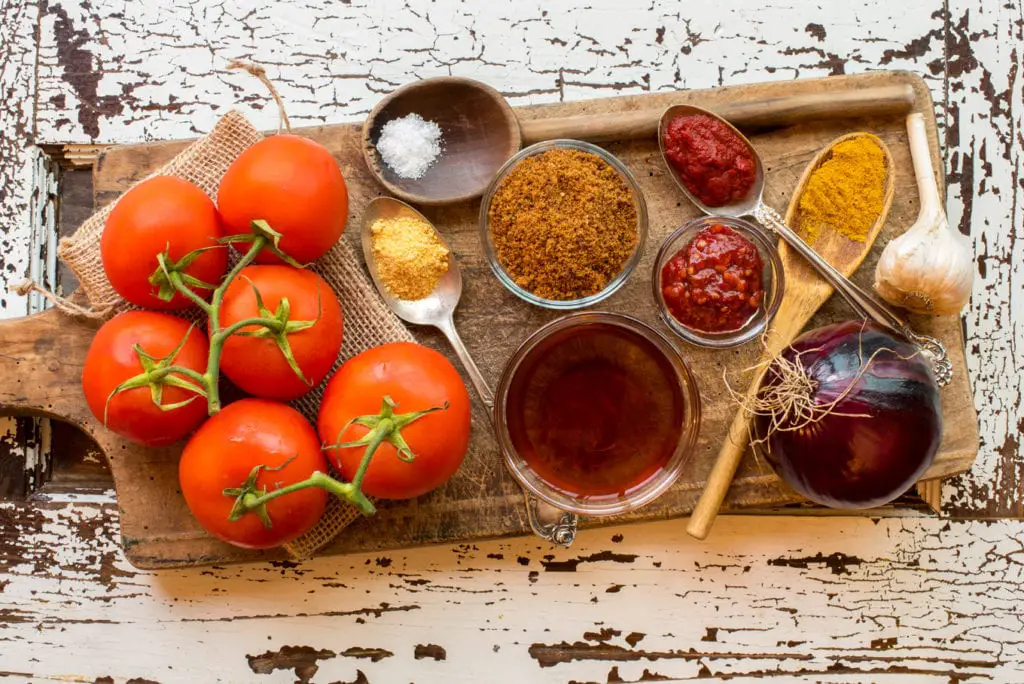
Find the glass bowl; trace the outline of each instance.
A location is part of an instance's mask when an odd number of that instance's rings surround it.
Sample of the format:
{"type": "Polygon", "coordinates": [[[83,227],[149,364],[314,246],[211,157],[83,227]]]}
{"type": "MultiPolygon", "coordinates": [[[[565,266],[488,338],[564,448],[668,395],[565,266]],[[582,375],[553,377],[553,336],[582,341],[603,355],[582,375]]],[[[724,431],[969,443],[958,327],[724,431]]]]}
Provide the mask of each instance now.
{"type": "Polygon", "coordinates": [[[713,348],[727,348],[740,345],[762,334],[775,315],[782,300],[785,288],[783,267],[778,254],[777,245],[761,228],[745,220],[725,217],[705,216],[690,221],[673,232],[662,245],[655,261],[652,276],[652,291],[663,320],[679,337],[699,346],[713,348]],[[763,263],[762,284],[765,294],[756,312],[739,329],[723,332],[708,332],[686,326],[670,313],[662,292],[661,278],[663,267],[680,250],[684,247],[702,230],[716,224],[724,225],[734,230],[755,245],[763,263]]]}
{"type": "MultiPolygon", "coordinates": [[[[521,344],[506,364],[496,389],[493,413],[496,435],[508,469],[526,492],[561,510],[586,516],[604,516],[624,513],[653,501],[675,482],[695,449],[701,420],[701,404],[696,381],[676,347],[666,336],[638,319],[612,312],[579,312],[560,317],[535,331],[521,344]],[[562,431],[556,442],[567,436],[578,444],[596,443],[598,451],[614,448],[615,440],[608,446],[607,439],[623,437],[621,432],[583,432],[578,424],[557,424],[547,432],[535,423],[530,427],[525,417],[532,397],[548,397],[565,389],[565,384],[545,383],[550,378],[573,377],[582,361],[577,357],[557,356],[560,352],[599,348],[601,338],[577,338],[572,336],[583,328],[601,335],[625,341],[616,344],[641,346],[646,357],[627,349],[628,362],[619,354],[621,347],[609,346],[598,352],[582,352],[620,360],[621,365],[637,371],[632,377],[636,387],[653,398],[645,409],[655,408],[664,418],[643,424],[644,435],[663,431],[661,444],[668,457],[645,461],[629,474],[631,485],[619,491],[590,495],[574,492],[541,476],[537,469],[557,472],[550,462],[533,466],[516,445],[535,452],[540,449],[532,436],[562,431]],[[655,369],[672,397],[666,405],[664,393],[657,395],[657,382],[645,383],[655,369]]],[[[609,411],[619,411],[630,394],[615,394],[615,384],[602,374],[600,384],[613,394],[609,411]]],[[[585,404],[602,401],[600,390],[579,395],[585,404]]],[[[565,455],[564,442],[546,445],[549,454],[565,455]]],[[[561,461],[556,465],[559,477],[568,476],[568,465],[561,461]]],[[[600,455],[614,468],[620,465],[616,455],[600,455]]],[[[543,415],[544,403],[532,405],[535,415],[543,415]]],[[[585,464],[593,469],[593,460],[585,464]]],[[[633,446],[640,442],[627,440],[633,446]]]]}
{"type": "Polygon", "coordinates": [[[606,299],[621,287],[640,261],[648,234],[648,216],[646,204],[642,191],[628,168],[614,156],[602,148],[582,141],[561,139],[537,143],[522,150],[506,162],[497,173],[484,195],[481,204],[479,225],[480,237],[484,252],[492,270],[500,282],[511,292],[527,302],[545,308],[559,310],[570,310],[586,307],[606,299]],[[589,296],[572,300],[555,300],[542,298],[517,285],[499,262],[491,236],[488,217],[491,204],[495,193],[509,173],[524,159],[558,148],[578,150],[598,156],[618,173],[632,193],[637,215],[637,244],[620,273],[609,281],[601,291],[589,296]]]}

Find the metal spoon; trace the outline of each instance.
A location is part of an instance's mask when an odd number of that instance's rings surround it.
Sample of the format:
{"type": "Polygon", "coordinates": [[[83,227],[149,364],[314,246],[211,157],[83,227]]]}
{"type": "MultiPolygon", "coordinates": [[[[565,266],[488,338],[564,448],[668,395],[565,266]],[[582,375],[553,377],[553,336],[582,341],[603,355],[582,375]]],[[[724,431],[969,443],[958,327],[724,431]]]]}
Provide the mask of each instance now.
{"type": "Polygon", "coordinates": [[[474,387],[487,408],[490,415],[494,402],[493,394],[454,327],[453,314],[462,293],[462,281],[460,268],[448,244],[430,221],[419,212],[404,202],[388,197],[380,197],[370,202],[363,216],[361,239],[363,254],[372,279],[384,301],[399,318],[411,323],[436,327],[446,336],[466,370],[474,387]],[[405,216],[422,221],[434,230],[438,238],[449,250],[448,271],[441,277],[432,293],[424,299],[411,301],[396,298],[380,279],[372,247],[371,226],[379,219],[389,220],[405,216]]]}
{"type": "Polygon", "coordinates": [[[765,182],[762,162],[755,148],[746,137],[727,121],[710,111],[691,105],[676,105],[666,109],[660,120],[658,136],[662,156],[676,182],[693,204],[706,214],[730,217],[752,217],[766,228],[774,232],[814,267],[817,272],[834,288],[862,318],[873,320],[892,334],[916,344],[930,361],[937,383],[941,386],[948,384],[952,377],[952,364],[943,345],[934,338],[916,333],[887,306],[877,300],[838,271],[791,229],[774,209],[764,203],[763,196],[765,182]],[[754,184],[747,196],[741,200],[725,206],[709,207],[699,200],[683,183],[669,161],[665,151],[664,132],[670,121],[677,116],[699,114],[715,118],[727,126],[747,145],[756,163],[754,184]]]}

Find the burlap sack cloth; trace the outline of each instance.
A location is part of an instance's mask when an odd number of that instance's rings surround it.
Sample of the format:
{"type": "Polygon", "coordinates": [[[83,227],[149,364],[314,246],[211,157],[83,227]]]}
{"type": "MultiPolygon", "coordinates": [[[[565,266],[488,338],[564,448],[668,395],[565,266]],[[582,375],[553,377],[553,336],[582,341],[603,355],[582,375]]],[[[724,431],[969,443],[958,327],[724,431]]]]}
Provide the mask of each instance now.
{"type": "MultiPolygon", "coordinates": [[[[339,296],[344,315],[344,339],[336,366],[345,360],[365,350],[388,342],[413,340],[412,336],[383,302],[362,268],[353,250],[343,237],[329,252],[310,267],[325,279],[339,296]]],[[[152,174],[176,176],[196,184],[215,201],[220,180],[231,163],[247,148],[261,139],[261,135],[241,113],[232,110],[218,121],[212,132],[189,146],[166,165],[152,174]]],[[[88,218],[72,236],[61,240],[57,254],[76,275],[93,311],[108,318],[132,307],[114,291],[103,271],[100,252],[100,239],[107,217],[115,203],[111,203],[88,218]]],[[[308,557],[332,540],[344,527],[361,516],[356,509],[331,496],[324,516],[312,531],[286,547],[297,558],[308,557]]],[[[291,404],[315,424],[323,389],[322,385],[291,404]]]]}

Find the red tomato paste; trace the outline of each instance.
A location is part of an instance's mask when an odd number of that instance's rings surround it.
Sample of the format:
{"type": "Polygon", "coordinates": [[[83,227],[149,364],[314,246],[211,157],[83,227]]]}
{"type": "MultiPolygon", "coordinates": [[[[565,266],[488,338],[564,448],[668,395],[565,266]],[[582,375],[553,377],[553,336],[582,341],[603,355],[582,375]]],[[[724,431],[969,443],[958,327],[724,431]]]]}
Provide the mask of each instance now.
{"type": "Polygon", "coordinates": [[[754,244],[734,230],[721,224],[715,224],[701,231],[663,266],[661,277],[661,292],[671,315],[686,327],[702,332],[717,333],[733,331],[742,327],[758,309],[764,295],[762,284],[763,262],[754,244]]]}
{"type": "Polygon", "coordinates": [[[716,118],[704,114],[679,115],[670,121],[665,131],[663,142],[666,156],[687,189],[705,205],[711,207],[719,207],[734,203],[746,197],[754,184],[756,173],[756,163],[752,152],[746,143],[728,126],[716,118]]]}

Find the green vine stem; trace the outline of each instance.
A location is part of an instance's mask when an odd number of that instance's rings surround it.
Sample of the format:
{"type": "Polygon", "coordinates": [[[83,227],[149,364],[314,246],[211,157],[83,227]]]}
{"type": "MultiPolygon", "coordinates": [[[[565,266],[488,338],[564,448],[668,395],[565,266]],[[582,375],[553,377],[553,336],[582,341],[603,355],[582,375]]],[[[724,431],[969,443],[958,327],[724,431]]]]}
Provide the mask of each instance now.
{"type": "Polygon", "coordinates": [[[319,487],[357,507],[364,516],[373,515],[376,511],[375,506],[362,491],[362,483],[370,463],[381,444],[389,443],[396,449],[398,458],[405,462],[411,462],[415,457],[401,433],[402,429],[424,416],[437,411],[447,410],[448,404],[403,414],[394,414],[395,402],[388,396],[384,396],[380,413],[357,417],[348,423],[337,436],[339,440],[352,425],[362,425],[369,429],[362,439],[323,446],[323,449],[366,447],[356,472],[351,482],[343,482],[319,471],[314,471],[307,479],[270,491],[257,489],[256,481],[262,470],[279,470],[287,465],[291,459],[279,466],[272,468],[265,465],[259,465],[253,468],[245,482],[239,488],[228,488],[223,491],[223,495],[236,499],[228,518],[235,522],[248,513],[256,514],[268,529],[272,524],[265,504],[279,497],[310,487],[319,487]]]}
{"type": "Polygon", "coordinates": [[[137,347],[135,351],[139,358],[142,372],[120,384],[108,395],[107,404],[120,392],[142,387],[150,387],[153,402],[164,411],[173,410],[201,397],[206,399],[210,416],[221,410],[219,390],[220,363],[225,342],[231,335],[247,335],[243,328],[258,327],[274,340],[292,369],[304,382],[309,383],[298,366],[287,340],[287,335],[312,327],[317,321],[289,321],[290,304],[286,298],[281,300],[275,313],[266,309],[259,292],[254,288],[259,315],[236,322],[225,328],[221,326],[220,316],[224,297],[229,286],[247,266],[251,265],[261,250],[268,249],[288,264],[298,268],[304,267],[283,253],[279,247],[280,235],[263,220],[253,220],[251,234],[230,236],[221,240],[223,250],[230,243],[240,244],[249,243],[249,247],[216,288],[184,273],[198,255],[212,248],[208,247],[189,253],[176,262],[171,261],[167,252],[157,255],[158,268],[150,278],[150,283],[159,290],[157,295],[168,302],[177,292],[191,301],[208,317],[209,351],[205,372],[201,373],[173,363],[185,340],[167,357],[155,359],[137,347]],[[163,404],[163,388],[169,386],[192,392],[196,395],[187,400],[170,404],[163,404]],[[193,286],[212,291],[209,302],[196,293],[193,286]]]}

